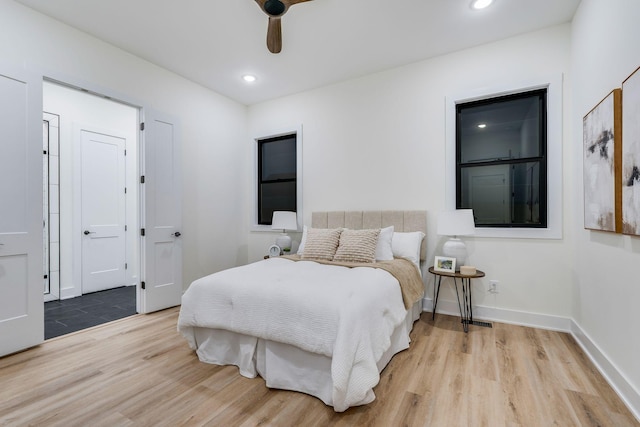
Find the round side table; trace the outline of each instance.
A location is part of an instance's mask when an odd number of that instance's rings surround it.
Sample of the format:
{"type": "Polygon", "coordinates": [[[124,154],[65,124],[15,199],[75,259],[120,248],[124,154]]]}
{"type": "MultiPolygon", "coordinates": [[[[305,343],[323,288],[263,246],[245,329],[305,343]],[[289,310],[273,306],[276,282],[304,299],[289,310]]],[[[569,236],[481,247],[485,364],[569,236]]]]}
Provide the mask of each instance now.
{"type": "MultiPolygon", "coordinates": [[[[440,288],[442,277],[449,277],[453,278],[460,312],[461,320],[464,332],[468,332],[469,324],[474,324],[473,317],[472,308],[471,279],[484,277],[485,275],[484,271],[476,270],[475,274],[470,275],[462,274],[458,272],[453,273],[449,272],[436,271],[433,266],[428,268],[429,273],[434,274],[436,279],[434,287],[434,304],[432,316],[434,320],[440,288]],[[462,302],[461,302],[457,279],[460,279],[461,284],[462,302]]],[[[484,326],[484,321],[480,324],[484,326]]]]}

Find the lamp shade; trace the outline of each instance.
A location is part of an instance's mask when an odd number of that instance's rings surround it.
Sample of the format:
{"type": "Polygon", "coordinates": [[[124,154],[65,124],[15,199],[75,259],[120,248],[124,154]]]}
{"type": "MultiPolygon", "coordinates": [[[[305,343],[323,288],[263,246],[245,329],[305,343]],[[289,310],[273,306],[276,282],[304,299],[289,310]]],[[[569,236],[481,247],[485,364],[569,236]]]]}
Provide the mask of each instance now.
{"type": "Polygon", "coordinates": [[[475,234],[475,226],[473,214],[473,209],[458,209],[460,210],[444,211],[439,213],[437,223],[437,234],[447,236],[458,236],[471,235],[475,234]]]}
{"type": "Polygon", "coordinates": [[[285,230],[296,230],[298,229],[296,212],[284,211],[274,211],[272,219],[272,229],[285,230]]]}

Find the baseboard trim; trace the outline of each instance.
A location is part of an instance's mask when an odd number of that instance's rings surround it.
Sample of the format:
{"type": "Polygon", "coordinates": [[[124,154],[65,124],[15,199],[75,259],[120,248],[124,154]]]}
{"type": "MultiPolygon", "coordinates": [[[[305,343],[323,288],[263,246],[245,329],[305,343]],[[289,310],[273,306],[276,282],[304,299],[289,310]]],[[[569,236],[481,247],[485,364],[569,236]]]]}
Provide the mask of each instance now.
{"type": "MultiPolygon", "coordinates": [[[[519,325],[564,332],[571,332],[571,319],[558,316],[505,309],[474,305],[473,310],[474,319],[489,321],[495,321],[503,323],[519,325]]],[[[456,301],[438,300],[437,313],[459,316],[460,312],[456,301]]],[[[423,298],[423,311],[433,312],[433,300],[430,298],[423,298]]]]}
{"type": "MultiPolygon", "coordinates": [[[[535,313],[473,305],[474,319],[512,324],[570,333],[585,353],[639,422],[640,422],[640,394],[627,379],[625,375],[610,361],[606,355],[579,325],[572,318],[535,313]]],[[[456,301],[438,300],[437,314],[443,314],[459,316],[460,312],[456,301]]],[[[423,298],[423,312],[433,312],[433,300],[429,298],[423,298]]]]}
{"type": "Polygon", "coordinates": [[[66,299],[73,298],[80,295],[76,295],[76,291],[75,288],[66,288],[60,290],[60,299],[62,300],[66,299]]]}
{"type": "Polygon", "coordinates": [[[633,387],[626,377],[606,355],[581,327],[573,320],[570,332],[574,338],[609,384],[623,401],[628,408],[640,423],[640,392],[633,387]]]}

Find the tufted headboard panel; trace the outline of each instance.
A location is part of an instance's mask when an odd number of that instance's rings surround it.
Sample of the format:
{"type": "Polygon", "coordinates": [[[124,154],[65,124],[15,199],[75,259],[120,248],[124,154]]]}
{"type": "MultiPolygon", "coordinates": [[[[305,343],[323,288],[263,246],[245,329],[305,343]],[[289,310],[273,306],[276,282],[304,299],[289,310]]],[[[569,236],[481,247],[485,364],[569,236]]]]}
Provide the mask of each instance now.
{"type": "MultiPolygon", "coordinates": [[[[382,228],[394,225],[395,232],[405,232],[420,231],[427,235],[427,211],[347,211],[312,212],[312,228],[336,228],[363,229],[382,228]]],[[[426,236],[422,243],[421,250],[421,260],[426,260],[426,236]]]]}

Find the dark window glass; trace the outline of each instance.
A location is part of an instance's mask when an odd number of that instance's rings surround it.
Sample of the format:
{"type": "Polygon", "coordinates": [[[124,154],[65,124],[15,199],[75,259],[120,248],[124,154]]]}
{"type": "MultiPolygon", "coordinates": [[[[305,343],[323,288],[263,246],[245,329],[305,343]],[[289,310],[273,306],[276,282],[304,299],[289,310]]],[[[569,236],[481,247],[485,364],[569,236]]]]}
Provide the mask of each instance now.
{"type": "Polygon", "coordinates": [[[285,139],[260,143],[261,149],[261,160],[262,170],[261,177],[262,181],[270,181],[296,178],[296,138],[293,136],[285,139]]]}
{"type": "Polygon", "coordinates": [[[547,226],[546,122],[546,89],[528,92],[465,103],[457,105],[456,136],[457,208],[473,208],[476,225],[486,227],[543,227],[547,226]]]}
{"type": "Polygon", "coordinates": [[[296,211],[297,203],[297,171],[296,134],[258,140],[258,224],[265,225],[271,225],[274,211],[296,211]]]}

